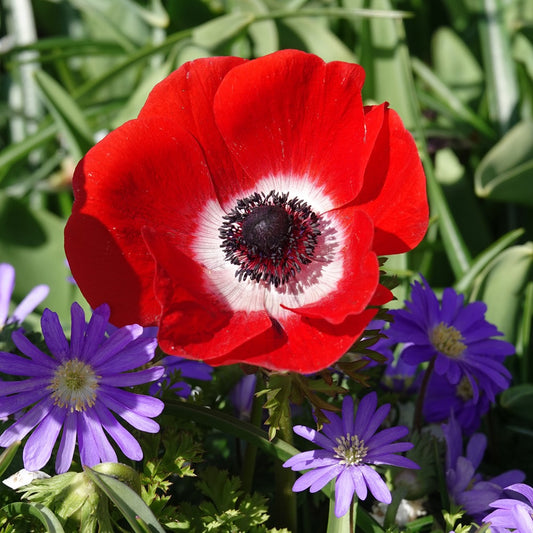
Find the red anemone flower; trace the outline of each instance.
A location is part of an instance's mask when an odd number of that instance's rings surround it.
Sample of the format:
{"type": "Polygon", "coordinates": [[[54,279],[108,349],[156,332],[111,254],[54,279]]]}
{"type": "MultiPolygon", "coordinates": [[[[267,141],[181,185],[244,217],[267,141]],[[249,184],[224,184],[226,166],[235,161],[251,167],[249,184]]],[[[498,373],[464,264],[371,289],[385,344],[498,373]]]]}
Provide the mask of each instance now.
{"type": "Polygon", "coordinates": [[[348,350],[376,313],[376,306],[391,300],[391,293],[379,284],[378,256],[405,252],[416,246],[425,234],[428,218],[425,179],[414,141],[395,112],[382,105],[363,107],[361,93],[365,73],[360,66],[342,62],[325,63],[318,56],[286,49],[251,61],[230,56],[201,59],[183,65],[153,89],[138,118],[121,126],[92,148],[77,166],[74,178],[75,204],[65,232],[66,254],[75,279],[91,306],[109,303],[112,322],[118,326],[134,323],[159,326],[159,342],[163,351],[217,365],[244,362],[272,369],[311,373],[332,364],[348,350]]]}

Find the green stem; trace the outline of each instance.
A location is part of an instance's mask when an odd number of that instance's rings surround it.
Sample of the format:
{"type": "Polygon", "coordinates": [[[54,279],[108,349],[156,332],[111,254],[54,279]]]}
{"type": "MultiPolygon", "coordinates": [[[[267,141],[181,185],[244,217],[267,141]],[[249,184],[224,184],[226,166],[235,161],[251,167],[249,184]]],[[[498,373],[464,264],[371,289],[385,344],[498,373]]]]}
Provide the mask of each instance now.
{"type": "Polygon", "coordinates": [[[422,415],[423,405],[424,401],[430,377],[432,373],[435,363],[436,355],[431,360],[425,372],[418,396],[413,419],[413,429],[417,431],[421,431],[423,420],[423,413],[422,415]]]}
{"type": "MultiPolygon", "coordinates": [[[[258,446],[253,443],[247,442],[243,462],[241,477],[243,488],[246,492],[251,493],[255,468],[258,446]]],[[[264,400],[258,397],[254,394],[250,421],[254,426],[259,428],[261,426],[264,400]]],[[[257,392],[263,390],[264,384],[263,375],[261,371],[256,372],[256,384],[255,391],[257,392]]]]}
{"type": "MultiPolygon", "coordinates": [[[[296,494],[291,490],[296,478],[295,474],[292,470],[283,467],[281,461],[276,461],[274,466],[275,482],[275,494],[273,504],[273,517],[276,522],[294,532],[297,532],[297,505],[296,494]]],[[[288,405],[280,416],[278,433],[282,440],[290,445],[293,443],[293,433],[291,412],[288,405]]],[[[290,387],[290,380],[288,380],[285,385],[290,387]]]]}

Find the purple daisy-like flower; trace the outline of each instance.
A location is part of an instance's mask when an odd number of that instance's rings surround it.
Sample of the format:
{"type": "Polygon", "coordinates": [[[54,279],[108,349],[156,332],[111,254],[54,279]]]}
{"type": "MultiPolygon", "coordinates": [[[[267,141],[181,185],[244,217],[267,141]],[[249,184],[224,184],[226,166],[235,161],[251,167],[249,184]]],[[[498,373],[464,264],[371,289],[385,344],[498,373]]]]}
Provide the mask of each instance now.
{"type": "Polygon", "coordinates": [[[474,399],[473,388],[469,379],[465,374],[457,384],[451,384],[446,377],[433,373],[430,378],[423,407],[423,413],[427,422],[434,423],[441,423],[448,420],[451,412],[465,435],[471,435],[479,428],[482,416],[490,409],[490,401],[482,389],[476,402],[474,399]]]}
{"type": "Polygon", "coordinates": [[[143,336],[143,328],[138,325],[125,326],[107,335],[109,307],[104,304],[96,309],[87,324],[83,309],[75,302],[71,308],[71,341],[66,338],[57,315],[48,309],[44,310],[41,321],[43,335],[50,354],[44,352],[27,339],[22,330],[14,331],[12,341],[24,356],[0,351],[0,372],[16,376],[27,376],[25,380],[0,382],[0,416],[7,416],[30,408],[0,435],[0,447],[6,447],[31,433],[24,447],[23,455],[24,467],[31,471],[39,470],[49,461],[55,444],[61,433],[55,466],[57,474],[69,470],[77,441],[82,465],[91,466],[103,462],[117,462],[117,455],[109,441],[108,436],[116,443],[125,456],[133,460],[140,460],[143,454],[140,445],[131,433],[117,420],[116,415],[138,430],[153,433],[159,431],[159,425],[152,418],[160,414],[164,406],[161,400],[122,389],[159,379],[164,370],[161,366],[131,372],[136,368],[149,362],[154,356],[157,339],[143,336]]]}
{"type": "Polygon", "coordinates": [[[442,426],[447,446],[446,457],[446,480],[448,491],[455,503],[462,506],[471,517],[479,521],[487,513],[490,503],[502,495],[505,488],[508,484],[522,482],[525,478],[525,474],[519,470],[511,470],[485,481],[481,474],[477,472],[483,458],[487,444],[487,437],[480,433],[476,433],[470,438],[466,447],[466,455],[463,454],[463,440],[460,426],[452,415],[448,424],[442,426]]]}
{"type": "Polygon", "coordinates": [[[519,483],[515,483],[505,488],[505,493],[511,497],[498,499],[490,503],[490,507],[495,509],[484,518],[482,522],[491,524],[491,531],[498,533],[510,532],[519,533],[531,533],[533,530],[533,488],[527,484],[519,483]]]}
{"type": "Polygon", "coordinates": [[[495,326],[485,320],[486,304],[478,301],[464,305],[464,296],[449,288],[444,289],[441,304],[425,279],[421,277],[422,283],[415,281],[412,286],[411,301],[405,301],[406,310],[391,310],[394,320],[388,332],[389,337],[395,341],[409,343],[402,352],[402,357],[408,364],[415,365],[435,358],[434,372],[446,376],[450,383],[458,384],[463,376],[467,376],[471,382],[474,401],[479,399],[479,383],[490,401],[494,401],[496,394],[508,387],[511,376],[503,364],[505,357],[514,353],[513,344],[492,337],[503,335],[495,326]]]}
{"type": "MultiPolygon", "coordinates": [[[[193,379],[197,380],[208,381],[212,379],[213,367],[200,361],[189,360],[179,356],[166,356],[157,363],[163,366],[164,372],[160,378],[150,386],[149,392],[153,395],[160,395],[163,387],[168,386],[175,391],[177,395],[183,398],[187,398],[190,396],[192,389],[190,384],[182,380],[172,383],[172,376],[178,373],[181,378],[193,379]]],[[[152,328],[156,330],[153,336],[157,336],[157,328],[152,328]]]]}
{"type": "Polygon", "coordinates": [[[318,492],[330,481],[336,477],[335,492],[335,516],[340,517],[347,513],[355,493],[360,500],[366,499],[369,490],[378,501],[389,504],[392,498],[389,488],[373,467],[375,465],[389,465],[407,468],[420,468],[412,460],[395,454],[409,450],[414,446],[409,442],[395,442],[408,435],[408,429],[402,426],[392,427],[375,433],[390,412],[390,403],[377,407],[377,394],[372,392],[361,399],[355,417],[353,401],[349,395],[344,398],[342,406],[342,418],[333,413],[326,413],[330,423],[323,426],[322,433],[302,425],[293,427],[295,433],[323,448],[299,453],[288,460],[282,465],[295,471],[310,470],[302,475],[293,485],[293,491],[298,492],[309,488],[311,492],[318,492]]]}
{"type": "Polygon", "coordinates": [[[43,284],[35,286],[16,307],[10,315],[10,304],[15,285],[15,270],[12,265],[5,263],[0,263],[0,329],[7,325],[20,323],[45,299],[49,292],[49,287],[43,284]]]}

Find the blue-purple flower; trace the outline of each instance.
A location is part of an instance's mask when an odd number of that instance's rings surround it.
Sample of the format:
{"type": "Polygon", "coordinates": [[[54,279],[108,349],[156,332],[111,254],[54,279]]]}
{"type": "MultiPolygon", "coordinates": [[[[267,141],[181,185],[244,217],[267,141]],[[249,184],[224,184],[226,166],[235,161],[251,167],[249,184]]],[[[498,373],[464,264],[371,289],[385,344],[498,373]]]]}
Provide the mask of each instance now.
{"type": "Polygon", "coordinates": [[[116,415],[138,430],[153,433],[159,431],[159,425],[152,418],[160,414],[164,406],[161,400],[123,389],[157,380],[165,370],[161,366],[131,371],[153,359],[157,340],[143,335],[143,328],[138,325],[125,326],[108,335],[109,306],[103,305],[95,310],[87,324],[83,309],[75,302],[71,308],[71,338],[69,343],[64,333],[57,314],[45,308],[40,322],[48,354],[27,339],[22,330],[15,331],[11,338],[23,356],[0,351],[0,371],[5,375],[24,376],[28,379],[13,381],[0,381],[0,416],[4,417],[28,408],[0,437],[0,447],[6,447],[31,433],[25,444],[23,454],[24,468],[32,471],[41,469],[50,459],[56,441],[60,438],[55,465],[56,473],[63,473],[69,469],[77,442],[82,465],[90,466],[103,462],[117,462],[117,455],[108,438],[114,441],[126,457],[136,461],[142,458],[142,449],[133,435],[117,420],[116,415]]]}
{"type": "Polygon", "coordinates": [[[448,424],[442,425],[447,446],[446,455],[446,481],[449,494],[456,504],[461,505],[467,513],[476,520],[481,520],[488,511],[489,505],[503,494],[504,487],[510,484],[520,482],[525,479],[525,474],[519,470],[511,470],[485,481],[481,474],[477,471],[483,458],[487,444],[487,439],[484,434],[476,433],[468,441],[465,454],[463,450],[463,438],[460,427],[452,415],[448,424]]]}
{"type": "Polygon", "coordinates": [[[12,265],[5,263],[0,263],[0,329],[7,325],[12,324],[22,323],[27,316],[45,299],[49,291],[48,285],[38,285],[32,289],[20,303],[16,307],[10,315],[10,304],[15,285],[15,270],[12,265]]]}
{"type": "Polygon", "coordinates": [[[533,530],[533,488],[527,484],[519,483],[515,483],[505,488],[505,493],[511,497],[494,500],[490,505],[494,510],[483,519],[483,523],[491,523],[491,530],[495,533],[500,533],[513,531],[515,533],[531,533],[533,530]]]}
{"type": "MultiPolygon", "coordinates": [[[[188,398],[192,390],[191,385],[187,382],[182,380],[176,381],[175,377],[207,381],[212,380],[213,367],[200,361],[189,360],[179,356],[166,356],[157,363],[164,367],[164,372],[160,378],[150,386],[150,394],[159,396],[164,387],[168,387],[172,390],[179,396],[183,398],[188,398]]],[[[155,329],[154,338],[157,334],[157,328],[145,328],[146,329],[155,329]]]]}
{"type": "Polygon", "coordinates": [[[335,516],[340,517],[347,513],[355,493],[360,500],[366,499],[369,490],[378,501],[389,504],[392,498],[389,488],[373,466],[390,465],[407,468],[419,468],[412,460],[396,454],[412,449],[413,445],[409,442],[395,442],[408,435],[408,428],[401,426],[388,428],[375,433],[390,412],[390,403],[377,407],[377,394],[372,392],[361,399],[355,417],[353,401],[349,395],[344,398],[342,406],[342,418],[333,413],[326,413],[330,423],[324,425],[322,432],[303,426],[295,426],[293,432],[323,448],[296,454],[282,465],[296,471],[307,470],[294,484],[293,491],[298,492],[309,488],[311,492],[318,492],[330,481],[336,477],[335,492],[335,516]]]}
{"type": "Polygon", "coordinates": [[[487,413],[490,407],[490,401],[482,389],[476,402],[474,399],[473,390],[470,380],[465,374],[457,384],[451,384],[445,376],[434,373],[430,377],[423,406],[423,413],[426,421],[430,423],[441,423],[448,420],[451,412],[465,435],[471,435],[479,428],[482,416],[487,413]]]}
{"type": "Polygon", "coordinates": [[[402,357],[408,364],[415,365],[435,359],[434,369],[437,374],[445,375],[451,384],[457,385],[464,376],[469,379],[474,401],[478,402],[480,385],[491,403],[495,400],[495,395],[508,387],[511,376],[503,364],[505,357],[514,353],[514,347],[509,342],[492,338],[503,335],[495,326],[485,320],[486,304],[478,301],[464,305],[464,296],[455,292],[452,288],[446,288],[443,292],[441,305],[425,279],[421,277],[422,283],[415,281],[412,286],[411,301],[405,302],[406,310],[391,310],[394,320],[389,329],[388,334],[393,341],[409,343],[402,352],[402,357]]]}

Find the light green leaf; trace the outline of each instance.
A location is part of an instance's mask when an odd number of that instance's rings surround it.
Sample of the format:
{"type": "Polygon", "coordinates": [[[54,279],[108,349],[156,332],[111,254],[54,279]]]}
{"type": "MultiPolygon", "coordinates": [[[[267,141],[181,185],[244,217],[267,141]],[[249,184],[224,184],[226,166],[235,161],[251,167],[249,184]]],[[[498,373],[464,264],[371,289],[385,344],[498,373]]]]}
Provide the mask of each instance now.
{"type": "Polygon", "coordinates": [[[231,39],[237,35],[250,25],[254,20],[254,16],[252,13],[232,12],[215,18],[193,29],[192,34],[192,38],[195,44],[208,49],[214,48],[223,43],[231,39]]]}
{"type": "Polygon", "coordinates": [[[32,504],[20,502],[17,502],[6,505],[0,509],[0,516],[4,515],[11,518],[14,518],[20,515],[32,516],[38,519],[43,525],[48,533],[64,533],[61,523],[57,517],[53,514],[51,510],[41,504],[36,503],[32,504]]]}
{"type": "Polygon", "coordinates": [[[495,200],[513,202],[533,206],[533,121],[522,121],[510,130],[484,157],[476,170],[474,180],[476,193],[480,196],[495,200]]]}
{"type": "Polygon", "coordinates": [[[87,150],[94,144],[92,132],[81,110],[78,105],[62,86],[44,71],[35,71],[35,78],[44,98],[46,104],[68,142],[71,156],[76,160],[80,159],[87,150]]]}
{"type": "Polygon", "coordinates": [[[533,263],[533,241],[525,244],[509,247],[496,257],[480,275],[476,282],[471,296],[472,300],[483,300],[487,305],[486,319],[497,326],[509,342],[516,344],[517,327],[522,309],[526,287],[531,279],[533,263]]]}
{"type": "MultiPolygon", "coordinates": [[[[276,51],[279,47],[278,31],[275,22],[266,18],[252,23],[248,30],[251,39],[253,43],[254,52],[254,56],[262,56],[276,51]]],[[[232,4],[237,12],[252,13],[255,15],[264,15],[268,14],[268,9],[262,0],[233,0],[232,4]]]]}
{"type": "Polygon", "coordinates": [[[351,62],[357,62],[356,56],[328,27],[323,20],[309,17],[288,17],[282,19],[284,25],[290,28],[305,44],[308,51],[317,55],[326,61],[333,61],[337,60],[351,62]]]}
{"type": "Polygon", "coordinates": [[[0,475],[1,477],[11,463],[21,443],[20,441],[16,441],[4,450],[0,456],[0,475]]]}
{"type": "Polygon", "coordinates": [[[89,468],[84,468],[85,472],[89,477],[106,495],[116,506],[126,519],[135,533],[155,532],[160,533],[164,533],[164,530],[157,520],[150,509],[144,502],[140,496],[134,492],[131,488],[114,477],[105,474],[99,473],[94,470],[89,468]]]}

